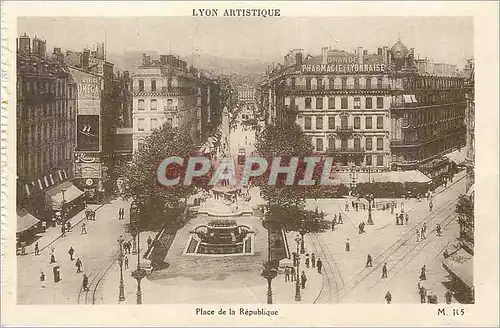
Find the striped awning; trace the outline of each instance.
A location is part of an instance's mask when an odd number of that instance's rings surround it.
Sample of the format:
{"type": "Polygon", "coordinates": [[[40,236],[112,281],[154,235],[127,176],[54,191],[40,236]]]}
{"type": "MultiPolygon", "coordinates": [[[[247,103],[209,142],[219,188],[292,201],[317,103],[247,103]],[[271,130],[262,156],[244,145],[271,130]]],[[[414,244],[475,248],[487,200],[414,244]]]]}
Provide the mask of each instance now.
{"type": "Polygon", "coordinates": [[[17,212],[17,233],[21,233],[27,230],[28,230],[38,224],[40,221],[31,214],[25,209],[24,208],[18,211],[17,212]]]}

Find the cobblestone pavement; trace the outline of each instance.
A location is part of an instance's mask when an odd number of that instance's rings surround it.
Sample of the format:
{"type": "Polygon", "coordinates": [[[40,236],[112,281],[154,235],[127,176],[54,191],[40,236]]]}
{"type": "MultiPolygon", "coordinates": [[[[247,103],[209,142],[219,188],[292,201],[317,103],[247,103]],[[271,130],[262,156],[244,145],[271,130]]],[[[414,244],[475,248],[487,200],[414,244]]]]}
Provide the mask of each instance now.
{"type": "Polygon", "coordinates": [[[124,224],[128,222],[128,210],[129,204],[120,200],[115,200],[103,206],[96,211],[96,221],[86,221],[88,233],[82,235],[80,226],[73,227],[72,231],[64,237],[56,239],[50,246],[40,252],[38,256],[31,254],[17,257],[17,299],[19,304],[70,304],[78,302],[78,296],[84,272],[92,281],[92,276],[97,272],[109,261],[110,257],[118,248],[117,238],[124,233],[124,224]],[[54,265],[59,266],[62,280],[54,284],[52,269],[54,265]],[[75,259],[80,258],[83,264],[83,273],[76,275],[75,259]],[[118,220],[118,210],[121,206],[125,208],[125,220],[118,220]],[[53,246],[57,263],[50,265],[50,251],[53,246]],[[42,270],[46,277],[46,287],[42,288],[39,278],[42,270]],[[71,246],[75,251],[74,255],[75,261],[70,260],[68,251],[71,246]]]}

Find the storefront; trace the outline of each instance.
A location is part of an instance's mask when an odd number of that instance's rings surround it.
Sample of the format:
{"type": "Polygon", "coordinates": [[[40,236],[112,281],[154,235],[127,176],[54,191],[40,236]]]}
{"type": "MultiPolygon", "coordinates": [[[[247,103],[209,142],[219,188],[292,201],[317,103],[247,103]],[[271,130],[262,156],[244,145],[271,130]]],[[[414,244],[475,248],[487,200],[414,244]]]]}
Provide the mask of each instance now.
{"type": "Polygon", "coordinates": [[[83,194],[84,196],[84,192],[79,189],[69,181],[66,181],[57,186],[47,190],[45,193],[47,210],[52,212],[54,214],[57,212],[61,212],[64,218],[71,218],[76,214],[84,209],[85,206],[83,194]]]}
{"type": "Polygon", "coordinates": [[[17,223],[16,236],[18,253],[20,253],[22,247],[28,245],[33,241],[36,234],[41,226],[40,224],[40,220],[35,217],[24,208],[20,209],[22,210],[17,211],[17,223]]]}
{"type": "Polygon", "coordinates": [[[468,252],[463,248],[458,248],[454,251],[446,250],[451,254],[443,260],[442,264],[446,271],[450,274],[451,282],[451,288],[455,294],[455,298],[462,303],[470,304],[474,302],[473,264],[473,255],[468,252]]]}

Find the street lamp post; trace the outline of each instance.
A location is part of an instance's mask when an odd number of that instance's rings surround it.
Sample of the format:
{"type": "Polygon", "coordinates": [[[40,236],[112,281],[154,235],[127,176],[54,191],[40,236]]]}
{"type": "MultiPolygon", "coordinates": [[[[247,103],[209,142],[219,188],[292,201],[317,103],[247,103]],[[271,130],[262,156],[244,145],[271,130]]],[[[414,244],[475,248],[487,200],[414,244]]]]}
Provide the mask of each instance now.
{"type": "Polygon", "coordinates": [[[65,199],[66,186],[63,186],[62,189],[62,196],[61,209],[61,213],[63,224],[66,218],[65,207],[66,200],[65,199]]]}
{"type": "Polygon", "coordinates": [[[119,293],[119,302],[125,301],[124,287],[123,276],[123,258],[124,256],[121,250],[118,259],[118,260],[120,268],[120,274],[119,293]]]}
{"type": "Polygon", "coordinates": [[[355,185],[359,175],[358,174],[356,171],[356,167],[354,166],[352,166],[350,174],[351,181],[351,191],[353,194],[355,186],[355,185]]]}
{"type": "Polygon", "coordinates": [[[298,234],[295,239],[295,241],[297,246],[297,250],[296,252],[298,256],[299,253],[299,247],[301,243],[301,238],[298,234]]]}
{"type": "Polygon", "coordinates": [[[305,219],[302,219],[301,222],[301,226],[299,230],[300,236],[301,234],[300,247],[300,254],[305,254],[305,246],[304,237],[307,232],[307,230],[305,224],[305,219]]]}
{"type": "Polygon", "coordinates": [[[367,199],[368,203],[368,217],[367,224],[369,225],[373,225],[374,223],[372,217],[372,208],[373,194],[368,194],[368,195],[364,197],[367,199]]]}
{"type": "Polygon", "coordinates": [[[296,275],[295,294],[295,301],[301,301],[300,286],[300,281],[299,283],[300,275],[300,257],[298,253],[297,254],[297,266],[296,275]]]}
{"type": "Polygon", "coordinates": [[[261,274],[267,281],[268,282],[267,297],[267,304],[273,304],[272,297],[272,295],[273,297],[271,284],[273,279],[277,276],[277,266],[275,261],[270,261],[264,264],[264,269],[261,274]]]}
{"type": "Polygon", "coordinates": [[[137,236],[137,269],[132,272],[132,277],[137,280],[137,294],[136,292],[137,300],[137,304],[142,304],[142,298],[141,281],[146,275],[146,271],[140,267],[140,234],[139,217],[140,209],[134,202],[131,206],[132,211],[131,214],[131,223],[133,222],[132,230],[137,236]],[[133,215],[133,220],[132,219],[133,215]]]}

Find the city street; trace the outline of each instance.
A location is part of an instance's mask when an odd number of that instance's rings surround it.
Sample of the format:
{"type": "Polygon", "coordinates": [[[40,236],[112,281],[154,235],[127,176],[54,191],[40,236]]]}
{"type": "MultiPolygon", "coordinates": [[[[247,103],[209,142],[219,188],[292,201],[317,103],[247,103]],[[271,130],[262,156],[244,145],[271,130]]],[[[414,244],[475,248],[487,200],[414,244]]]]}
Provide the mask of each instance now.
{"type": "MultiPolygon", "coordinates": [[[[86,222],[88,234],[81,234],[81,224],[73,227],[71,232],[64,237],[58,239],[45,249],[37,256],[30,254],[23,256],[18,256],[17,267],[18,277],[17,281],[18,287],[18,304],[73,304],[79,302],[79,294],[82,284],[83,274],[87,274],[91,286],[94,277],[108,262],[115,259],[114,255],[119,247],[117,240],[120,234],[125,235],[124,225],[129,222],[129,203],[119,200],[113,200],[112,202],[103,206],[96,211],[96,221],[82,220],[86,222]],[[54,265],[60,266],[61,282],[54,283],[52,269],[54,265]],[[82,273],[76,274],[75,262],[78,257],[82,262],[82,273]],[[125,208],[125,220],[118,220],[118,210],[121,206],[125,208]],[[46,287],[42,288],[39,277],[42,270],[45,274],[46,282],[46,287]],[[50,251],[53,246],[56,264],[50,264],[50,251]],[[68,251],[71,246],[74,250],[74,261],[70,261],[68,251]]],[[[78,214],[84,218],[84,211],[78,214]]],[[[60,231],[60,225],[53,229],[60,231]]]]}

